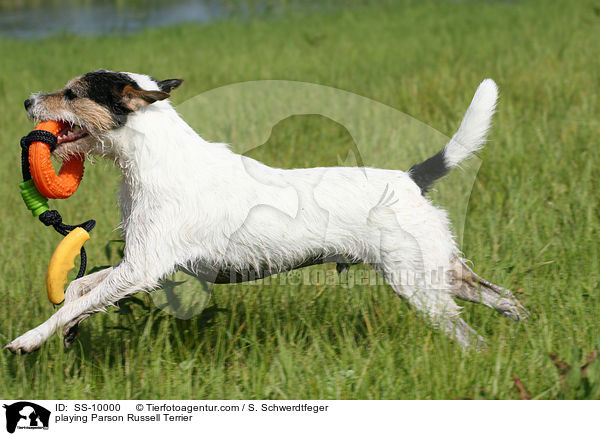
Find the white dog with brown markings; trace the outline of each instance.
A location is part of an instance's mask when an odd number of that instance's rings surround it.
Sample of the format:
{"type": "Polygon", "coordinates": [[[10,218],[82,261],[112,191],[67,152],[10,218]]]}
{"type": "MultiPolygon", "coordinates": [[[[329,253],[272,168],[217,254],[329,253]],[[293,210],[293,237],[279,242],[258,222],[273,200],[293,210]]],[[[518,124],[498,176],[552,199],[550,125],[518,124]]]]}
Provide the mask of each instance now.
{"type": "Polygon", "coordinates": [[[483,339],[460,318],[460,308],[451,297],[482,303],[515,320],[527,317],[527,312],[508,290],[481,279],[467,266],[455,244],[445,211],[432,205],[425,195],[432,183],[484,145],[498,95],[495,83],[488,78],[481,83],[456,134],[438,154],[406,171],[347,167],[296,169],[277,169],[231,151],[226,144],[205,142],[176,112],[168,100],[171,91],[183,82],[177,79],[158,81],[146,75],[99,70],[71,80],[62,90],[49,94],[36,94],[24,102],[30,118],[37,120],[64,120],[73,126],[68,133],[59,137],[55,155],[63,158],[73,154],[100,155],[113,160],[122,172],[121,204],[122,214],[121,228],[125,239],[125,256],[117,265],[73,281],[68,287],[64,305],[44,323],[5,345],[12,352],[31,352],[41,346],[55,331],[62,331],[67,345],[72,342],[83,319],[138,291],[155,289],[163,277],[179,269],[216,284],[254,279],[318,263],[337,262],[339,269],[358,263],[369,263],[382,274],[394,290],[435,327],[440,328],[464,347],[483,343],[483,339]]]}

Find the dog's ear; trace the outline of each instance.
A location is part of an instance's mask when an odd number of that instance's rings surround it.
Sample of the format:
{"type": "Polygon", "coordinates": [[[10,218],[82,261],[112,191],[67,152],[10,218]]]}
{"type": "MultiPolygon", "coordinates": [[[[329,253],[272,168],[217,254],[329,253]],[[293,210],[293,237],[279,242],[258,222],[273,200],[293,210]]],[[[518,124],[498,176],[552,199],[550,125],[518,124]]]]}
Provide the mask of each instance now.
{"type": "Polygon", "coordinates": [[[121,99],[124,106],[133,111],[135,111],[144,106],[169,97],[169,93],[163,91],[153,90],[148,91],[144,90],[139,90],[130,85],[126,85],[123,89],[121,99]]]}
{"type": "Polygon", "coordinates": [[[183,82],[183,79],[169,79],[158,82],[158,85],[161,91],[163,91],[169,93],[174,89],[178,88],[183,82]]]}

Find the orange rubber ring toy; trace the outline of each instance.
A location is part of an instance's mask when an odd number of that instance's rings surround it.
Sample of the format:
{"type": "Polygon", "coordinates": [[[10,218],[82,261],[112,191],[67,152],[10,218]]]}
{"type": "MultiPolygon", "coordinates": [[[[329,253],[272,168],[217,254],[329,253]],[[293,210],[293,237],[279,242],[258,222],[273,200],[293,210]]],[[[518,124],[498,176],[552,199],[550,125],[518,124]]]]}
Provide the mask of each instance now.
{"type": "MultiPolygon", "coordinates": [[[[62,199],[70,197],[77,189],[82,179],[84,171],[84,157],[75,155],[64,161],[58,175],[56,174],[50,158],[51,151],[49,145],[40,141],[35,141],[31,143],[29,150],[29,160],[31,176],[37,189],[43,196],[53,199],[62,199]]],[[[44,130],[49,132],[56,136],[66,127],[66,123],[58,121],[46,121],[38,124],[34,130],[44,130]]]]}

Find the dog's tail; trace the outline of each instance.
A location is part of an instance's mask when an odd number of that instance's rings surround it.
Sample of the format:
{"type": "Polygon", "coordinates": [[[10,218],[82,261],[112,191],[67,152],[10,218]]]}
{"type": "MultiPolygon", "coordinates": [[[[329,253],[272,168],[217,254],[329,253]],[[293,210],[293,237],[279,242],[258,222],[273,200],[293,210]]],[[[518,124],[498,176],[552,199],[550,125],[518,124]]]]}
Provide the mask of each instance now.
{"type": "Polygon", "coordinates": [[[496,83],[491,79],[485,79],[479,86],[457,132],[442,150],[430,158],[412,167],[408,173],[412,179],[419,187],[423,193],[427,192],[436,180],[444,176],[462,161],[481,148],[486,141],[486,137],[495,109],[498,93],[496,83]]]}

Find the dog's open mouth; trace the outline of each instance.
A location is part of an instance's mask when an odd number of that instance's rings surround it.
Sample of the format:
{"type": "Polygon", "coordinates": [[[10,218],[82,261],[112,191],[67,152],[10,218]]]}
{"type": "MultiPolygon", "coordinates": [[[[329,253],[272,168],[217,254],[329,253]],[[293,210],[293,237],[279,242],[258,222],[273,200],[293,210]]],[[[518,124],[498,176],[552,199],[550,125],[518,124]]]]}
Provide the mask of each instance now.
{"type": "Polygon", "coordinates": [[[57,138],[57,144],[61,144],[75,141],[79,139],[88,135],[88,132],[83,128],[75,124],[67,123],[65,127],[58,133],[57,138]]]}

